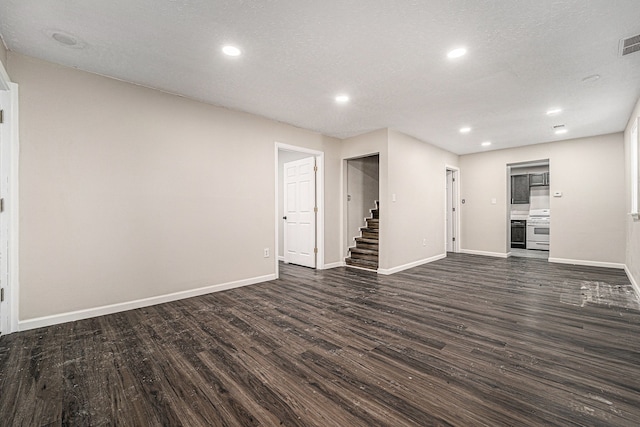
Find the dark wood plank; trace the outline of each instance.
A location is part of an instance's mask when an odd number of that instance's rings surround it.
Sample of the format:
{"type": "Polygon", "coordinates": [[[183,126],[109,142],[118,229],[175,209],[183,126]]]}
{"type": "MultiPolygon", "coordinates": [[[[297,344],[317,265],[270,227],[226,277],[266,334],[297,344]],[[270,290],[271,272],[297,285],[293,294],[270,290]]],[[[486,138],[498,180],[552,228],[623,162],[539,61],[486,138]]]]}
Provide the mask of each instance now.
{"type": "Polygon", "coordinates": [[[319,271],[283,264],[279,280],[176,302],[0,337],[0,409],[3,425],[183,425],[187,426],[330,425],[368,426],[457,425],[640,426],[640,306],[623,271],[600,268],[552,264],[543,260],[519,258],[503,259],[451,254],[446,259],[389,276],[347,268],[319,271]]]}

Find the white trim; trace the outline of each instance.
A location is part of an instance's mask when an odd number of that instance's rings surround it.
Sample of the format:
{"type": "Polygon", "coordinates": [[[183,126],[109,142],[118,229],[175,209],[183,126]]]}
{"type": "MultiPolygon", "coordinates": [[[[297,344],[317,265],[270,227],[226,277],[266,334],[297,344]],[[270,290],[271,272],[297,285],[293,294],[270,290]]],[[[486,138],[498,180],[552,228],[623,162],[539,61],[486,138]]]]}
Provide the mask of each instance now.
{"type": "Polygon", "coordinates": [[[8,259],[9,285],[11,289],[10,303],[11,307],[9,329],[8,333],[15,332],[19,330],[19,220],[19,155],[20,151],[19,136],[19,96],[18,85],[14,83],[9,83],[11,95],[11,108],[12,112],[10,120],[11,126],[11,140],[10,157],[11,169],[9,173],[9,193],[10,203],[8,210],[10,216],[9,225],[9,250],[8,259]]]}
{"type": "Polygon", "coordinates": [[[436,261],[441,259],[446,258],[446,252],[441,254],[428,258],[416,261],[406,264],[388,269],[378,269],[378,273],[384,275],[389,275],[405,270],[436,261]]]}
{"type": "Polygon", "coordinates": [[[341,267],[343,267],[345,266],[345,262],[336,262],[332,263],[326,264],[321,268],[323,270],[341,267]]]}
{"type": "MultiPolygon", "coordinates": [[[[339,229],[340,245],[340,259],[343,260],[343,266],[369,271],[376,271],[369,269],[356,267],[352,265],[347,265],[344,261],[349,252],[349,244],[347,238],[353,239],[357,236],[346,236],[348,229],[348,218],[346,201],[347,197],[348,189],[347,169],[348,161],[374,156],[378,156],[379,162],[382,157],[380,150],[362,154],[358,154],[351,157],[341,157],[340,174],[340,183],[341,193],[339,206],[340,216],[340,225],[339,229]]],[[[380,165],[379,163],[378,202],[383,202],[383,193],[381,183],[381,178],[380,165]]],[[[384,217],[379,225],[386,225],[384,217]]],[[[382,249],[382,246],[379,238],[379,249],[382,249]]],[[[382,260],[379,253],[379,261],[382,260]]]]}
{"type": "Polygon", "coordinates": [[[630,197],[631,215],[634,220],[637,220],[640,215],[640,207],[638,199],[640,195],[639,189],[640,159],[639,155],[640,145],[638,127],[638,118],[636,117],[631,128],[629,146],[630,151],[629,155],[630,159],[630,197]]]}
{"type": "MultiPolygon", "coordinates": [[[[279,255],[279,229],[281,224],[281,220],[279,216],[279,181],[278,177],[279,161],[279,150],[290,151],[305,153],[315,156],[316,160],[316,165],[318,169],[316,177],[316,198],[318,210],[316,221],[316,246],[318,249],[316,261],[316,269],[324,269],[324,253],[325,249],[324,242],[324,218],[325,214],[324,209],[324,152],[297,146],[281,143],[276,141],[274,145],[275,179],[275,201],[274,205],[275,211],[275,236],[274,253],[279,255]]],[[[279,257],[274,255],[275,272],[276,278],[279,277],[279,257]]]]}
{"type": "Polygon", "coordinates": [[[18,297],[19,289],[18,273],[19,269],[18,231],[19,227],[18,221],[19,215],[18,209],[19,197],[18,191],[19,141],[19,132],[18,85],[11,82],[1,62],[0,65],[0,84],[6,103],[3,107],[5,111],[5,123],[1,128],[3,142],[0,154],[2,175],[1,195],[4,199],[6,210],[2,217],[3,237],[4,241],[0,244],[7,248],[6,259],[6,277],[4,277],[5,301],[2,305],[2,334],[8,334],[18,331],[19,301],[18,297]]]}
{"type": "Polygon", "coordinates": [[[636,294],[636,298],[640,300],[640,285],[635,279],[632,274],[627,265],[625,265],[624,268],[626,274],[628,278],[631,283],[636,294]]]}
{"type": "Polygon", "coordinates": [[[580,260],[560,258],[555,258],[549,257],[548,262],[564,264],[568,264],[585,266],[602,267],[607,268],[624,269],[625,265],[621,263],[604,262],[596,261],[584,260],[580,260]]]}
{"type": "Polygon", "coordinates": [[[372,269],[363,267],[355,266],[357,265],[346,264],[345,262],[345,267],[349,269],[353,269],[370,272],[375,273],[379,273],[379,270],[377,269],[372,269]]]}
{"type": "Polygon", "coordinates": [[[208,286],[200,288],[126,302],[70,312],[30,319],[19,322],[19,330],[22,331],[74,321],[136,309],[179,300],[207,294],[260,283],[277,279],[274,274],[267,275],[220,284],[208,286]]]}
{"type": "Polygon", "coordinates": [[[278,254],[278,260],[279,262],[283,262],[285,261],[284,256],[279,256],[278,254]]]}
{"type": "MultiPolygon", "coordinates": [[[[454,204],[456,215],[455,226],[456,232],[454,245],[453,246],[453,253],[459,253],[461,245],[461,229],[460,188],[460,168],[446,164],[445,165],[445,181],[446,179],[446,171],[451,170],[454,174],[454,184],[455,192],[454,190],[455,197],[454,204]]],[[[447,237],[447,212],[445,212],[445,254],[447,251],[447,246],[448,242],[447,237]]],[[[448,203],[448,195],[445,184],[445,210],[447,209],[448,203]]]]}
{"type": "Polygon", "coordinates": [[[475,255],[487,256],[494,257],[503,258],[507,258],[508,254],[507,253],[503,253],[484,251],[465,249],[460,249],[460,253],[475,255]]]}

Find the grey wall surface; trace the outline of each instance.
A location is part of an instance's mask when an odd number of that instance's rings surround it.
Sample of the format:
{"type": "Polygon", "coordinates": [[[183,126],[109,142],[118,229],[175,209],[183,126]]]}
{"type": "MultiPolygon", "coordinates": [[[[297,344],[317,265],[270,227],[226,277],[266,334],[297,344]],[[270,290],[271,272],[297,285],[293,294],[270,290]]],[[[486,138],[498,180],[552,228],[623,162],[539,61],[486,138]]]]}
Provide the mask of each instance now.
{"type": "Polygon", "coordinates": [[[338,262],[340,253],[339,230],[339,140],[255,116],[218,107],[11,53],[8,58],[9,72],[20,88],[20,320],[29,319],[159,296],[220,284],[262,277],[275,273],[275,142],[280,142],[325,152],[326,262],[338,262]],[[272,257],[263,258],[263,248],[272,248],[272,257]]]}
{"type": "Polygon", "coordinates": [[[508,247],[508,223],[507,164],[543,159],[549,159],[551,180],[550,192],[560,191],[564,195],[560,198],[552,197],[550,201],[551,215],[550,258],[620,264],[624,262],[625,214],[624,146],[622,133],[612,134],[467,155],[460,157],[462,197],[466,202],[462,207],[462,249],[505,255],[508,247]],[[496,204],[491,203],[492,198],[497,200],[496,204]]]}

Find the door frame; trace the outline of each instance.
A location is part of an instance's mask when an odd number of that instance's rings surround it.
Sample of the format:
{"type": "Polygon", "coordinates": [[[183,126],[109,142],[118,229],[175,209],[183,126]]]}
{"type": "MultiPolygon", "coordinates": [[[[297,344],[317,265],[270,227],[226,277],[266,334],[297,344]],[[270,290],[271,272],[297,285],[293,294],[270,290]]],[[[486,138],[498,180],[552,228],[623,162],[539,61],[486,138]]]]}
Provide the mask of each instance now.
{"type": "MultiPolygon", "coordinates": [[[[341,261],[339,265],[344,266],[345,264],[345,259],[349,252],[349,240],[357,236],[349,236],[349,206],[348,201],[349,191],[349,181],[348,166],[350,161],[371,157],[378,157],[378,202],[380,202],[382,192],[380,174],[381,176],[380,163],[380,152],[375,151],[371,153],[342,159],[342,171],[341,176],[342,186],[341,207],[340,207],[342,214],[340,232],[341,261]]],[[[372,205],[372,209],[376,206],[372,205]]]]}
{"type": "Polygon", "coordinates": [[[0,61],[0,91],[3,97],[4,123],[0,128],[2,143],[0,147],[0,194],[4,201],[5,210],[1,215],[0,225],[3,229],[1,247],[6,249],[6,271],[2,271],[5,293],[5,297],[0,314],[0,326],[2,335],[19,331],[19,304],[19,257],[18,242],[19,222],[18,165],[19,167],[18,85],[10,81],[9,77],[2,63],[0,61]]]}
{"type": "Polygon", "coordinates": [[[455,191],[455,196],[453,200],[453,206],[456,212],[454,223],[455,229],[456,239],[453,245],[453,253],[459,253],[461,246],[461,228],[460,226],[461,222],[460,199],[460,169],[455,166],[445,165],[445,181],[444,204],[445,208],[444,225],[444,253],[447,254],[448,238],[447,224],[448,204],[447,173],[449,171],[453,172],[454,183],[453,188],[455,191]]]}
{"type": "Polygon", "coordinates": [[[275,210],[274,219],[275,226],[274,253],[274,265],[276,278],[279,278],[279,233],[282,225],[282,221],[279,215],[279,195],[281,191],[279,180],[279,151],[290,151],[308,154],[315,157],[317,169],[315,194],[318,211],[316,215],[316,246],[318,250],[316,257],[316,269],[320,270],[325,268],[324,259],[325,259],[324,252],[325,251],[324,238],[324,152],[278,142],[276,140],[274,149],[275,151],[275,181],[274,185],[275,193],[275,201],[274,206],[275,210]]]}

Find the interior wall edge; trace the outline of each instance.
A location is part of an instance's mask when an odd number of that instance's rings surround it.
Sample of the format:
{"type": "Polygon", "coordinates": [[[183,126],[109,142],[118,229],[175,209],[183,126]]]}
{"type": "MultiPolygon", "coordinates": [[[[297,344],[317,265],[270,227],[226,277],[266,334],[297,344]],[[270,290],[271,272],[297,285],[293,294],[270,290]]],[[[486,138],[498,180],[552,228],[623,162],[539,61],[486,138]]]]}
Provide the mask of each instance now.
{"type": "Polygon", "coordinates": [[[636,295],[636,299],[640,299],[640,284],[636,280],[628,267],[625,263],[624,268],[625,272],[628,278],[631,283],[636,295]]]}

